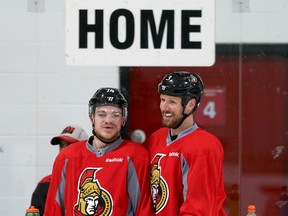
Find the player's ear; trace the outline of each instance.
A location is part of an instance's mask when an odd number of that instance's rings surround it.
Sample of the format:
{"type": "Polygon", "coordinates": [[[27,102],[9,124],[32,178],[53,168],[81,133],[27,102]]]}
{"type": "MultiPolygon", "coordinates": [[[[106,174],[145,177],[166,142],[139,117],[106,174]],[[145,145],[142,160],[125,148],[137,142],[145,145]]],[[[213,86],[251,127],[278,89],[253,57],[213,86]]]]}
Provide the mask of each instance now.
{"type": "Polygon", "coordinates": [[[94,120],[93,115],[89,117],[90,121],[91,124],[94,125],[94,120]]]}
{"type": "Polygon", "coordinates": [[[196,100],[197,99],[193,98],[189,100],[186,106],[186,111],[185,109],[186,113],[191,113],[194,108],[196,105],[196,100]]]}

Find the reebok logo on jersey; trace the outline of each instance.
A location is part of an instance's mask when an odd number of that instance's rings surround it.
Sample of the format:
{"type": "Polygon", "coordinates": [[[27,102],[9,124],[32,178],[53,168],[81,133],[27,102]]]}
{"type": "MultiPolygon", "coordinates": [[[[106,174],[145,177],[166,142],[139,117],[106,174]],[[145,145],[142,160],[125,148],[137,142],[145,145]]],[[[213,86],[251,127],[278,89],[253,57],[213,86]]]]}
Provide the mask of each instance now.
{"type": "Polygon", "coordinates": [[[123,162],[123,158],[107,158],[105,162],[113,163],[114,162],[123,162]]]}
{"type": "Polygon", "coordinates": [[[175,157],[179,157],[179,152],[171,152],[170,151],[169,156],[175,157]]]}

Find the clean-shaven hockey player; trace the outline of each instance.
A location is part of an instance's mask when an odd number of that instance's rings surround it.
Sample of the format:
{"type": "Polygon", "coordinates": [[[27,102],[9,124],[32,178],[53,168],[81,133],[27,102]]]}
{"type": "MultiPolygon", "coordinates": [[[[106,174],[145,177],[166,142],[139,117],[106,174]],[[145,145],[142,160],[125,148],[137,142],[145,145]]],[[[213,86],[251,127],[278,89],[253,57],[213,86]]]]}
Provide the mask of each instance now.
{"type": "Polygon", "coordinates": [[[45,216],[80,216],[84,215],[95,216],[147,216],[154,215],[153,207],[149,184],[149,153],[141,144],[121,139],[120,132],[127,119],[127,101],[119,90],[114,88],[100,88],[89,101],[89,115],[93,130],[93,134],[87,142],[82,142],[76,143],[66,148],[59,154],[54,163],[51,182],[45,209],[45,216]]]}

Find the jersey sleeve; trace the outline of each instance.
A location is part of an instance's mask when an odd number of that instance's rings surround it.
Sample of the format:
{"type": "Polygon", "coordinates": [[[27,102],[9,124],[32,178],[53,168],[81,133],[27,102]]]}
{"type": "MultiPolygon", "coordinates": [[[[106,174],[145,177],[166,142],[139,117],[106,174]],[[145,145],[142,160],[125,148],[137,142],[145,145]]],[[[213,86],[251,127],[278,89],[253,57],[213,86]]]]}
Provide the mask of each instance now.
{"type": "Polygon", "coordinates": [[[149,170],[149,155],[145,148],[140,149],[145,156],[140,158],[138,157],[134,157],[130,158],[128,168],[128,191],[131,203],[132,203],[133,212],[135,212],[135,216],[151,216],[155,215],[154,212],[151,195],[150,190],[149,181],[150,177],[149,170]]]}
{"type": "Polygon", "coordinates": [[[180,209],[180,216],[189,215],[201,216],[205,215],[222,216],[226,216],[222,207],[223,202],[226,196],[224,190],[222,165],[223,161],[223,152],[216,148],[210,151],[209,154],[201,154],[194,156],[189,155],[183,158],[183,163],[184,165],[182,170],[183,176],[187,176],[183,178],[184,192],[184,201],[180,209]]]}
{"type": "Polygon", "coordinates": [[[50,186],[49,188],[45,207],[44,216],[60,216],[65,215],[64,209],[63,196],[63,188],[65,185],[65,177],[64,172],[65,174],[65,169],[66,161],[63,155],[60,153],[56,158],[53,165],[52,176],[50,186]]]}

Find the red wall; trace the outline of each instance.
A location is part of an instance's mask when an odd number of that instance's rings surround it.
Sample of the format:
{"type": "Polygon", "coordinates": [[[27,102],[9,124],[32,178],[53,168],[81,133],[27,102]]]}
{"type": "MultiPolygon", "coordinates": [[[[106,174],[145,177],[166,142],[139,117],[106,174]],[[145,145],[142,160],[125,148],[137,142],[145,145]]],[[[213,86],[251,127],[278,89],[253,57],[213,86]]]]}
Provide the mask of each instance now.
{"type": "Polygon", "coordinates": [[[240,55],[228,51],[217,54],[215,66],[204,68],[142,67],[134,67],[129,69],[129,131],[131,132],[136,129],[142,129],[148,137],[161,126],[161,117],[159,109],[159,95],[157,91],[158,84],[164,75],[175,70],[185,70],[201,74],[206,89],[221,89],[225,91],[221,98],[216,99],[216,110],[220,108],[217,113],[222,115],[219,124],[211,124],[201,117],[206,102],[204,97],[199,109],[196,113],[196,120],[198,124],[214,134],[222,141],[225,153],[224,169],[226,167],[229,172],[225,172],[225,178],[227,191],[232,183],[240,184],[241,198],[246,206],[245,201],[247,192],[241,184],[241,177],[246,175],[250,176],[266,174],[268,176],[278,175],[283,176],[283,184],[271,185],[264,181],[262,185],[257,185],[258,189],[266,195],[268,187],[271,199],[271,192],[278,196],[281,187],[287,184],[286,179],[288,171],[288,85],[288,67],[287,54],[274,52],[266,54],[262,52],[244,52],[240,55]],[[275,147],[284,146],[283,152],[274,159],[275,147]]]}

